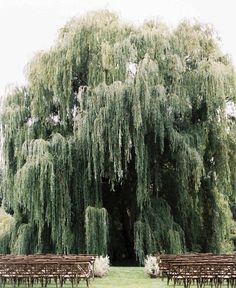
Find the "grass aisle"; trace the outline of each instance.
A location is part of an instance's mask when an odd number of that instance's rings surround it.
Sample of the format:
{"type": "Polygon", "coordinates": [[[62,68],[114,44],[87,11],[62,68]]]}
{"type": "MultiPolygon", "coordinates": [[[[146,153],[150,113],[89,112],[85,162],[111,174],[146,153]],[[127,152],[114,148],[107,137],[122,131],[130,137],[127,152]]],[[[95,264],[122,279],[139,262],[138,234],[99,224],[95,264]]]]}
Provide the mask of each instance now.
{"type": "MultiPolygon", "coordinates": [[[[163,282],[161,279],[153,279],[149,278],[145,275],[143,271],[143,267],[111,267],[111,269],[107,277],[101,279],[97,278],[93,281],[91,281],[91,283],[90,287],[93,288],[155,288],[162,288],[167,287],[165,279],[163,282]]],[[[83,287],[85,287],[84,284],[83,287]]]]}

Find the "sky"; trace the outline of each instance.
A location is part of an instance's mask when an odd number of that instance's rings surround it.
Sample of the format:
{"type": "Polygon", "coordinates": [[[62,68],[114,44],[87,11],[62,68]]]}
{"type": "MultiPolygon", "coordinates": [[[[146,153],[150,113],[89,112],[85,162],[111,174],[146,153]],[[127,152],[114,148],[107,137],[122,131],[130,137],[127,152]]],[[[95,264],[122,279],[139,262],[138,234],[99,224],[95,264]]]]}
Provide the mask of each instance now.
{"type": "Polygon", "coordinates": [[[124,20],[139,24],[148,19],[157,18],[174,27],[183,19],[195,19],[204,23],[209,23],[213,25],[221,39],[222,43],[222,48],[224,52],[231,55],[235,68],[236,66],[236,35],[235,31],[236,25],[236,0],[127,0],[0,0],[0,96],[6,93],[9,87],[16,85],[22,85],[26,83],[24,71],[26,65],[39,50],[48,50],[56,39],[58,31],[72,17],[81,15],[89,11],[94,10],[107,9],[118,13],[124,20]]]}

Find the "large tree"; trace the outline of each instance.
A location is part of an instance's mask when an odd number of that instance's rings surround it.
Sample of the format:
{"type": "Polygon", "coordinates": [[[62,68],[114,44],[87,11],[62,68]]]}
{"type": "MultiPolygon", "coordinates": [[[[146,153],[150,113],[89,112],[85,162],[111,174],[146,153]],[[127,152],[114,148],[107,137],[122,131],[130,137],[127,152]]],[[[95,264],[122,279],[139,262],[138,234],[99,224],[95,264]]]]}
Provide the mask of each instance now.
{"type": "Polygon", "coordinates": [[[230,60],[221,52],[213,31],[209,26],[196,23],[183,22],[175,29],[169,29],[162,23],[151,21],[137,27],[124,23],[115,15],[105,10],[72,20],[60,31],[57,41],[49,51],[38,53],[27,67],[28,85],[23,88],[17,88],[6,98],[2,115],[3,147],[4,164],[2,186],[2,199],[4,207],[14,215],[15,223],[8,236],[11,240],[7,249],[14,253],[55,252],[62,253],[76,252],[109,253],[115,259],[134,257],[135,252],[141,261],[145,254],[161,251],[173,253],[184,251],[210,251],[219,252],[230,249],[230,234],[233,223],[229,204],[235,195],[235,142],[232,131],[233,119],[226,116],[226,102],[235,102],[235,74],[230,60]]]}

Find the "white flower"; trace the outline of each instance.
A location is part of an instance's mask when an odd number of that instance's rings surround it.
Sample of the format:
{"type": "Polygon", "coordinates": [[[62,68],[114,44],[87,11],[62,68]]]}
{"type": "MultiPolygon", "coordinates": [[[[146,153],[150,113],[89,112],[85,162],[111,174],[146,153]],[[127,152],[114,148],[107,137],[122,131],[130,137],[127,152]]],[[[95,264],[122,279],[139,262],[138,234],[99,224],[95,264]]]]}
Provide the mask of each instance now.
{"type": "Polygon", "coordinates": [[[156,277],[159,275],[160,269],[159,271],[159,266],[157,258],[153,256],[149,255],[148,255],[145,260],[144,272],[149,276],[152,277],[156,277]]]}
{"type": "Polygon", "coordinates": [[[109,256],[104,256],[106,257],[101,256],[97,256],[95,260],[94,267],[94,276],[97,277],[102,277],[108,274],[110,266],[110,263],[109,256]]]}

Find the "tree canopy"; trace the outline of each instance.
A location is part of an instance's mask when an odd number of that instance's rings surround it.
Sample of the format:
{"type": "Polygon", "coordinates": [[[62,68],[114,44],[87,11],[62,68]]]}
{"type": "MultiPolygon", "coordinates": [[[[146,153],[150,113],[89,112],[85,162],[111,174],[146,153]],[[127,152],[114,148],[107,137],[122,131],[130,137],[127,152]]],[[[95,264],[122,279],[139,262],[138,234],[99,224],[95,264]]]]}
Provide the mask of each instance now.
{"type": "Polygon", "coordinates": [[[28,86],[17,88],[6,97],[1,118],[3,141],[2,153],[4,162],[1,195],[3,206],[14,215],[14,223],[8,236],[10,240],[7,249],[13,253],[55,252],[60,253],[83,252],[103,254],[108,253],[115,259],[134,257],[134,252],[141,262],[146,254],[162,251],[173,253],[185,251],[207,251],[220,252],[232,249],[230,235],[234,228],[230,206],[235,196],[235,155],[234,118],[227,116],[226,103],[236,101],[235,73],[229,58],[221,52],[213,29],[207,25],[183,21],[174,30],[157,21],[149,21],[138,27],[121,21],[117,15],[101,10],[70,21],[60,31],[56,42],[49,51],[38,53],[27,66],[28,86]]]}

